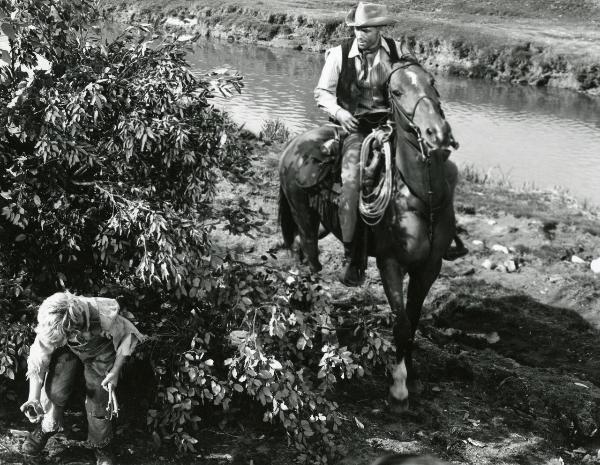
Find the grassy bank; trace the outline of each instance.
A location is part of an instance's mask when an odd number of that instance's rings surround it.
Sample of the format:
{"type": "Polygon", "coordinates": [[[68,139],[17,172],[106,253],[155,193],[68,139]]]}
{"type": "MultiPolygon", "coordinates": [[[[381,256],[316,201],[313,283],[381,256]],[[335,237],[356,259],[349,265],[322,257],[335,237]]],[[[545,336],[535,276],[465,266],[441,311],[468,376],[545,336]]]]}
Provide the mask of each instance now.
{"type": "MultiPolygon", "coordinates": [[[[444,73],[524,84],[574,89],[593,95],[600,93],[600,5],[596,2],[574,0],[521,2],[512,0],[501,2],[482,2],[475,0],[427,2],[423,0],[394,2],[387,0],[390,9],[398,18],[398,23],[388,31],[392,36],[402,39],[429,68],[444,73]]],[[[179,0],[166,3],[155,0],[141,0],[133,3],[116,0],[107,0],[102,4],[107,15],[124,21],[135,19],[152,22],[164,21],[168,27],[181,28],[224,39],[284,47],[322,51],[342,38],[350,36],[351,32],[342,22],[353,1],[293,2],[283,0],[250,2],[227,0],[185,1],[179,0]]]]}

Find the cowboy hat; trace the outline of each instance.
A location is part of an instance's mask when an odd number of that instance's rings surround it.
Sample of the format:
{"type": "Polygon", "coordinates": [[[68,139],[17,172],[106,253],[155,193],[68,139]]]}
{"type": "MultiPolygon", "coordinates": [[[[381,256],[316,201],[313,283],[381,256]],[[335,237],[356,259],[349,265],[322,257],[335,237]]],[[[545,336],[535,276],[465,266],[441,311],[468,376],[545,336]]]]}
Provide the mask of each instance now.
{"type": "Polygon", "coordinates": [[[368,27],[383,26],[392,24],[397,21],[389,15],[386,6],[381,4],[359,2],[357,6],[351,9],[346,18],[345,23],[350,27],[368,27]]]}

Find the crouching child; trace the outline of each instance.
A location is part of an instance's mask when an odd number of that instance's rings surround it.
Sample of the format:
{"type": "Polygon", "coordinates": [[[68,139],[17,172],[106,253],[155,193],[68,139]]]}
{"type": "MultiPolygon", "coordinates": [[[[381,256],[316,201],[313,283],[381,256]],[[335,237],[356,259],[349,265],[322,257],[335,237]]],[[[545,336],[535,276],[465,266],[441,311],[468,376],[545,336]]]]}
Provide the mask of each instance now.
{"type": "Polygon", "coordinates": [[[63,415],[65,406],[74,386],[77,365],[82,361],[86,387],[85,405],[88,425],[88,441],[95,452],[98,465],[114,465],[114,457],[112,447],[113,431],[110,412],[106,410],[113,390],[117,385],[120,371],[125,360],[144,337],[130,321],[118,314],[119,306],[116,300],[96,297],[86,298],[64,292],[54,294],[43,301],[38,310],[36,334],[28,359],[29,398],[20,408],[31,422],[38,424],[22,444],[22,453],[29,455],[37,455],[43,450],[49,438],[63,429],[63,415]]]}

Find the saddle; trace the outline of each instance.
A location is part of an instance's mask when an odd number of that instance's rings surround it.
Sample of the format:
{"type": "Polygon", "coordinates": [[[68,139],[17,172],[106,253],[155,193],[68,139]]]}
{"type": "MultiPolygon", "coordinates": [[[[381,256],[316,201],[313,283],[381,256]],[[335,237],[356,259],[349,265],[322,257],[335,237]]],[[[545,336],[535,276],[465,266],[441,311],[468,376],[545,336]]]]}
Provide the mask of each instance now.
{"type": "MultiPolygon", "coordinates": [[[[319,151],[303,154],[299,164],[296,176],[296,181],[298,185],[305,189],[316,192],[323,190],[332,190],[339,193],[339,188],[335,184],[341,184],[341,161],[342,157],[341,150],[345,132],[336,129],[335,137],[324,142],[320,147],[319,151]]],[[[378,181],[382,167],[381,146],[378,142],[371,145],[371,151],[368,162],[364,167],[363,178],[363,188],[370,189],[378,181]]]]}
{"type": "Polygon", "coordinates": [[[323,189],[329,190],[337,182],[341,182],[341,148],[343,140],[343,134],[341,130],[336,132],[335,137],[326,141],[320,146],[319,150],[303,154],[299,164],[296,176],[296,182],[303,188],[315,193],[323,189]]]}

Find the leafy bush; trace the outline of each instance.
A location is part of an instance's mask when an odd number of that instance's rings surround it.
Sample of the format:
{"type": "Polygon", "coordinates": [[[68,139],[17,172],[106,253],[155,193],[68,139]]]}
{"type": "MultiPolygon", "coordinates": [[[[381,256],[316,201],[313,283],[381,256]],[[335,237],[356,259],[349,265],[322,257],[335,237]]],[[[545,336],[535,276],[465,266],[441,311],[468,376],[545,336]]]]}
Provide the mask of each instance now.
{"type": "Polygon", "coordinates": [[[310,277],[295,275],[266,266],[253,267],[230,261],[215,272],[209,288],[197,291],[202,297],[190,316],[181,315],[181,321],[162,317],[162,336],[145,346],[145,350],[155,354],[156,370],[161,376],[159,387],[160,405],[148,412],[148,423],[154,430],[155,442],[167,438],[181,445],[183,449],[194,451],[194,433],[202,419],[198,412],[202,405],[221,406],[226,411],[232,403],[249,398],[264,406],[263,421],[281,423],[299,454],[300,462],[325,463],[340,451],[340,443],[336,436],[342,422],[337,403],[329,397],[338,382],[362,376],[376,365],[390,366],[394,351],[389,341],[374,329],[380,322],[367,310],[365,317],[358,322],[331,305],[329,292],[310,277]],[[337,332],[347,325],[351,336],[342,342],[338,340],[337,332]]]}
{"type": "MultiPolygon", "coordinates": [[[[0,317],[0,379],[3,377],[9,380],[15,380],[17,373],[25,368],[24,364],[29,351],[28,343],[32,337],[32,331],[31,326],[23,321],[15,321],[6,314],[0,317]]],[[[0,395],[3,399],[16,400],[16,394],[7,383],[0,382],[0,395]]]]}
{"type": "MultiPolygon", "coordinates": [[[[80,293],[118,297],[124,310],[136,312],[141,330],[152,337],[137,353],[151,361],[159,387],[155,405],[148,412],[148,423],[157,445],[170,441],[183,451],[194,450],[198,426],[208,405],[224,408],[250,398],[262,407],[265,421],[281,424],[305,463],[327,462],[340,448],[335,434],[343,421],[330,394],[339,381],[361,376],[377,364],[387,364],[392,353],[390,343],[373,329],[377,322],[369,317],[351,323],[349,340],[338,341],[337,330],[348,318],[330,305],[327,291],[310,278],[289,274],[263,263],[248,265],[218,254],[210,236],[216,226],[235,234],[248,233],[258,222],[247,199],[231,200],[223,210],[213,203],[219,179],[242,183],[252,176],[252,147],[226,118],[209,103],[213,90],[237,83],[224,77],[210,81],[192,76],[185,60],[190,37],[155,35],[144,26],[129,29],[109,43],[90,25],[98,16],[88,0],[0,0],[10,50],[3,53],[9,63],[0,72],[0,121],[5,129],[0,135],[0,265],[0,302],[22,307],[64,287],[80,293]],[[49,60],[50,69],[36,69],[39,56],[49,60]]],[[[12,378],[26,353],[26,341],[31,340],[30,326],[11,315],[0,327],[0,369],[4,378],[12,378]]],[[[272,135],[287,135],[278,122],[272,135]]]]}
{"type": "Polygon", "coordinates": [[[95,16],[87,2],[46,2],[24,1],[0,3],[6,15],[13,19],[3,27],[11,33],[10,65],[2,69],[0,118],[6,130],[0,137],[3,169],[0,174],[5,243],[11,243],[4,260],[12,271],[26,270],[34,283],[53,287],[57,281],[81,290],[96,292],[106,280],[132,284],[137,280],[149,284],[184,289],[190,286],[210,246],[207,222],[216,215],[210,206],[220,174],[238,176],[248,164],[248,150],[233,137],[233,127],[224,116],[209,105],[210,83],[195,79],[185,63],[186,43],[173,36],[155,37],[140,29],[129,30],[109,44],[82,27],[95,16]],[[36,64],[36,52],[53,63],[50,71],[36,70],[31,80],[18,66],[36,64]]]}

